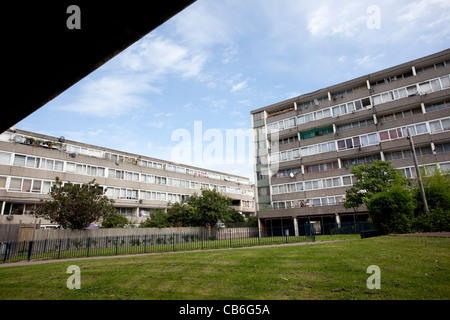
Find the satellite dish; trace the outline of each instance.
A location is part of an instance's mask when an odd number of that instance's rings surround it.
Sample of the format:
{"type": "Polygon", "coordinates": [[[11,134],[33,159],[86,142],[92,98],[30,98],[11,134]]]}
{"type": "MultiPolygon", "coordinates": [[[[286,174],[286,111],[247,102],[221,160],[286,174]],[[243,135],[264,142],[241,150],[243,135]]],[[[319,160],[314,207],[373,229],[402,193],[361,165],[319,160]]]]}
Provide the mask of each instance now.
{"type": "Polygon", "coordinates": [[[291,171],[290,176],[292,179],[294,176],[294,175],[291,171]]]}
{"type": "Polygon", "coordinates": [[[62,135],[59,139],[59,143],[60,141],[61,143],[65,141],[65,137],[63,136],[62,135]]]}
{"type": "Polygon", "coordinates": [[[313,100],[315,101],[313,101],[316,106],[317,104],[318,106],[319,102],[317,98],[315,99],[313,100]]]}

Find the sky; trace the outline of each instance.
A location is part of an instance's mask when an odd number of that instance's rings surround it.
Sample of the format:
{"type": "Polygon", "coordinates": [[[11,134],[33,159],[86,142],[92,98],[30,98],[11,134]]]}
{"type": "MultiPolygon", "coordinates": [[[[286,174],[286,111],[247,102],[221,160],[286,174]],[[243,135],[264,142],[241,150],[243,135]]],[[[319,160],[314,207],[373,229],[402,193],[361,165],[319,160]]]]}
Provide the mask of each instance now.
{"type": "MultiPolygon", "coordinates": [[[[198,0],[191,5],[17,124],[17,128],[114,149],[247,177],[254,182],[250,111],[450,48],[450,0],[327,1],[275,0],[198,0]]],[[[83,19],[81,7],[81,28],[83,19]]]]}

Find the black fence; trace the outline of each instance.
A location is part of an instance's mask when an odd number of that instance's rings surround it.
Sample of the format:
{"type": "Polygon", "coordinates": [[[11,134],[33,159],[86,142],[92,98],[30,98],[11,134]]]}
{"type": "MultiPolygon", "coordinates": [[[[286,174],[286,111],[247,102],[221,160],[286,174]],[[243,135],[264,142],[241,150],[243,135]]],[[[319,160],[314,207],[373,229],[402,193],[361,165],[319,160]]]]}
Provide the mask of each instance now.
{"type": "Polygon", "coordinates": [[[176,251],[185,251],[207,249],[213,249],[251,246],[315,241],[315,234],[295,236],[294,233],[281,235],[263,236],[259,233],[257,228],[242,228],[246,230],[234,229],[230,230],[224,229],[214,232],[202,231],[204,232],[152,234],[124,236],[96,237],[60,239],[51,239],[34,241],[6,242],[0,243],[0,259],[3,263],[27,260],[58,259],[132,254],[145,253],[154,253],[176,251]]]}

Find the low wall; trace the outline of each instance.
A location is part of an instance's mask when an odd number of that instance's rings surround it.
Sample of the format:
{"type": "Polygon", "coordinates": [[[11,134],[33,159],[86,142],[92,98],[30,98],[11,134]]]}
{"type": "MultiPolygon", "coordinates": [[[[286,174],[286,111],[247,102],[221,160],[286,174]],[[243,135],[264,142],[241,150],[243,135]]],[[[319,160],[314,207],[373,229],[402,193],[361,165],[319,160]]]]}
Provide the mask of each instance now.
{"type": "Polygon", "coordinates": [[[240,228],[220,228],[214,229],[216,240],[220,240],[239,239],[257,237],[258,235],[258,228],[254,227],[244,227],[240,228]]]}
{"type": "Polygon", "coordinates": [[[184,227],[182,228],[120,228],[98,229],[76,230],[65,229],[47,230],[40,229],[35,232],[34,240],[57,239],[101,237],[107,237],[139,235],[150,235],[180,233],[196,233],[208,231],[208,228],[200,227],[184,227]]]}

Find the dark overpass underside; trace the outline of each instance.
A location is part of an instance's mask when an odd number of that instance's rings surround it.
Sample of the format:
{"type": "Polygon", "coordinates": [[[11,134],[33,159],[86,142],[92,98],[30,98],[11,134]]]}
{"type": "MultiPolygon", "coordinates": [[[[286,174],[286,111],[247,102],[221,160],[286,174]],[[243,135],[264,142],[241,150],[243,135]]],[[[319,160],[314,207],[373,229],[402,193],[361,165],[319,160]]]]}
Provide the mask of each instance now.
{"type": "Polygon", "coordinates": [[[12,1],[1,6],[2,44],[2,106],[0,120],[0,133],[20,121],[70,87],[135,42],[194,2],[195,0],[133,1],[71,1],[61,0],[59,1],[12,1]],[[68,29],[66,21],[73,16],[73,12],[67,13],[67,8],[71,5],[77,5],[80,10],[80,29],[68,29]]]}

